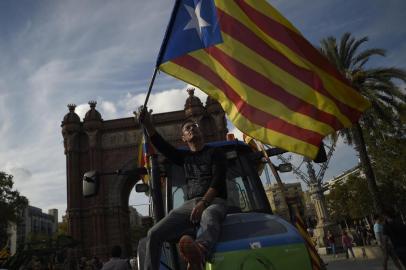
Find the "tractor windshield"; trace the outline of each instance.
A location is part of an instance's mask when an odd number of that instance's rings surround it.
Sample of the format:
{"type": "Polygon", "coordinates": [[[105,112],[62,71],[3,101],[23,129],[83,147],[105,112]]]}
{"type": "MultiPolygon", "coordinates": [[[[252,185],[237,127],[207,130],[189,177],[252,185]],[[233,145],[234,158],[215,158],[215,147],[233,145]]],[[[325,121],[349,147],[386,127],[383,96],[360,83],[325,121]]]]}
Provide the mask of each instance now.
{"type": "MultiPolygon", "coordinates": [[[[229,213],[246,212],[271,212],[262,184],[255,169],[253,162],[251,162],[245,154],[233,150],[227,152],[227,188],[229,213]]],[[[171,193],[167,199],[168,210],[179,207],[186,199],[186,184],[182,166],[181,167],[171,164],[168,169],[168,182],[169,186],[167,190],[168,194],[171,190],[171,193]]]]}

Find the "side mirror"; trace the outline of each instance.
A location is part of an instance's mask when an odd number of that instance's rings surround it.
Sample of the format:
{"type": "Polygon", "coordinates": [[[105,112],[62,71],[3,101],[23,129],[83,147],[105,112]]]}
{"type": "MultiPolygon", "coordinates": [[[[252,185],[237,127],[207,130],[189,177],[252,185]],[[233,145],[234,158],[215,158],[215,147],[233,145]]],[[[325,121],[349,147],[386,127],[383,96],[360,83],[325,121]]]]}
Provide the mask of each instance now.
{"type": "Polygon", "coordinates": [[[90,172],[86,172],[83,177],[83,195],[85,198],[90,197],[96,196],[98,192],[99,184],[99,176],[97,172],[98,171],[88,171],[90,172]]]}
{"type": "Polygon", "coordinates": [[[139,183],[141,184],[136,184],[135,189],[137,193],[139,193],[144,192],[144,193],[149,191],[149,185],[144,183],[139,183]]]}
{"type": "Polygon", "coordinates": [[[276,168],[279,172],[283,173],[292,171],[292,164],[290,163],[283,163],[276,167],[276,168]]]}

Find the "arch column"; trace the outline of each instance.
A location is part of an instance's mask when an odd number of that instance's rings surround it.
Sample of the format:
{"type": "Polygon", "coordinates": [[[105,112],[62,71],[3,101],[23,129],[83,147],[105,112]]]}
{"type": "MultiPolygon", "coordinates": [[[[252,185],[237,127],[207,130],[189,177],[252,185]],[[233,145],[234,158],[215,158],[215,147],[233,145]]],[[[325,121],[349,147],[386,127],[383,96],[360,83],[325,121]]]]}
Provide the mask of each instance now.
{"type": "Polygon", "coordinates": [[[72,104],[68,104],[69,112],[64,118],[61,125],[62,129],[62,133],[64,140],[64,145],[66,158],[67,180],[67,206],[68,228],[68,234],[77,240],[81,240],[83,235],[82,234],[81,217],[82,219],[82,178],[79,171],[80,165],[80,136],[82,129],[79,116],[75,112],[76,105],[72,104]]]}
{"type": "MultiPolygon", "coordinates": [[[[89,235],[88,239],[90,243],[86,243],[92,255],[107,254],[109,253],[109,248],[107,244],[105,232],[106,231],[105,216],[105,191],[106,193],[105,183],[101,182],[97,196],[86,199],[85,203],[87,209],[86,224],[90,225],[90,228],[86,228],[86,231],[89,235]]],[[[86,114],[84,118],[83,125],[87,139],[88,148],[87,149],[87,159],[88,166],[87,170],[97,171],[99,172],[103,171],[102,162],[101,131],[103,124],[103,120],[100,113],[96,109],[97,101],[89,101],[90,110],[86,114]]],[[[105,181],[103,177],[100,181],[105,181]]]]}

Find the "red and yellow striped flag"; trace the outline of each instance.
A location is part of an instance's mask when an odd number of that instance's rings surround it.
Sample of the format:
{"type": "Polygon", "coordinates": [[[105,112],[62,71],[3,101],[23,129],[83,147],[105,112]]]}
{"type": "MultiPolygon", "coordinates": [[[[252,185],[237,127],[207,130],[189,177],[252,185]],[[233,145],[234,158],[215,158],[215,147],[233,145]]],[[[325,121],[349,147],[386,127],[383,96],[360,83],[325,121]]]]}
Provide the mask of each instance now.
{"type": "Polygon", "coordinates": [[[262,142],[304,155],[314,159],[323,138],[327,135],[345,127],[349,127],[358,120],[361,114],[369,105],[368,101],[361,96],[348,82],[299,32],[296,28],[275,9],[264,0],[202,0],[198,1],[188,0],[181,0],[176,2],[169,26],[156,64],[162,71],[198,87],[212,97],[219,101],[232,123],[244,133],[262,142]]]}
{"type": "Polygon", "coordinates": [[[142,176],[142,179],[144,183],[148,183],[150,178],[151,164],[149,158],[151,155],[155,154],[155,151],[151,144],[150,144],[148,135],[147,135],[145,130],[143,128],[142,132],[142,136],[138,147],[137,164],[138,162],[137,167],[140,168],[145,167],[147,170],[148,174],[142,176]]]}

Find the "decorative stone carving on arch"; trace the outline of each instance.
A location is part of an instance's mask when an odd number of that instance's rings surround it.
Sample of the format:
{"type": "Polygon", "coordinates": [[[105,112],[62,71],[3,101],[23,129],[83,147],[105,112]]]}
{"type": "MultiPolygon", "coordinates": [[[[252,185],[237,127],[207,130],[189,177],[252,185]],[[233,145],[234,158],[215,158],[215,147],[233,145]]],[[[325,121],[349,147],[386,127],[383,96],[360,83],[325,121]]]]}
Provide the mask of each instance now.
{"type": "Polygon", "coordinates": [[[65,147],[66,151],[68,152],[77,151],[79,150],[77,146],[78,145],[77,140],[79,140],[79,136],[78,132],[67,132],[64,137],[65,147]]]}

